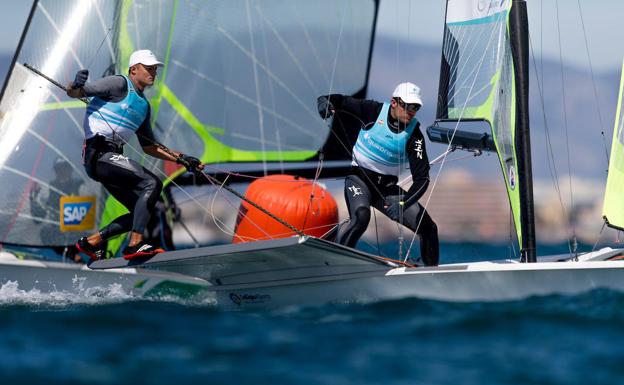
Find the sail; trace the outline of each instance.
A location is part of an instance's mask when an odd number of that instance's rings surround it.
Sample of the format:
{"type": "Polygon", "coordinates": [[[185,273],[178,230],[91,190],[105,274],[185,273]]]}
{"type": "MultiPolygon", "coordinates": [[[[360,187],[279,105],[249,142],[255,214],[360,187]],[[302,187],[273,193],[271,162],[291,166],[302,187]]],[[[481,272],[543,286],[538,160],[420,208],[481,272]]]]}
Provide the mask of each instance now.
{"type": "Polygon", "coordinates": [[[603,216],[609,226],[622,230],[624,227],[624,201],[622,198],[622,191],[624,191],[624,109],[622,108],[624,89],[624,61],[623,61],[621,82],[620,83],[619,94],[614,127],[606,188],[603,206],[603,216]]]}
{"type": "MultiPolygon", "coordinates": [[[[66,97],[63,92],[25,67],[26,62],[62,84],[69,83],[78,69],[88,68],[92,79],[115,73],[126,74],[129,54],[136,49],[150,49],[165,63],[154,86],[145,93],[151,101],[154,132],[159,141],[172,148],[201,157],[202,162],[282,162],[306,160],[315,156],[329,136],[329,129],[316,112],[316,96],[330,92],[353,94],[365,88],[377,5],[376,1],[344,0],[295,1],[281,0],[185,0],[119,0],[40,0],[35,3],[12,67],[4,85],[0,105],[0,180],[4,181],[0,194],[0,242],[27,245],[67,245],[117,216],[122,208],[86,175],[81,163],[83,103],[66,97]]],[[[143,157],[137,141],[133,140],[125,146],[125,154],[141,161],[163,179],[180,168],[143,157]]]]}
{"type": "MultiPolygon", "coordinates": [[[[446,21],[444,36],[436,121],[450,121],[455,122],[480,120],[489,123],[502,170],[517,232],[518,241],[522,244],[521,208],[520,182],[518,176],[518,149],[515,143],[516,135],[516,89],[515,66],[510,33],[510,16],[512,9],[512,1],[449,0],[447,4],[446,21]]],[[[459,127],[461,123],[457,123],[454,127],[459,127]]]]}

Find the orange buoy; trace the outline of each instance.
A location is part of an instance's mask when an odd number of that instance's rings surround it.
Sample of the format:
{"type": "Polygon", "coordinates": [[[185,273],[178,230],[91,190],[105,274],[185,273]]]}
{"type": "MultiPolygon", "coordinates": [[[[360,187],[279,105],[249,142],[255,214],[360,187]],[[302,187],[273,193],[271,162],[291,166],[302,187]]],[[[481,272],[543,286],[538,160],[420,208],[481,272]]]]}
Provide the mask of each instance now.
{"type": "MultiPolygon", "coordinates": [[[[338,211],[336,202],[329,192],[318,184],[315,184],[304,178],[287,175],[272,175],[258,179],[249,185],[245,197],[284,221],[308,235],[319,237],[326,235],[338,222],[338,211]]],[[[237,243],[295,236],[295,232],[243,200],[240,206],[236,223],[235,234],[232,242],[237,243]]]]}

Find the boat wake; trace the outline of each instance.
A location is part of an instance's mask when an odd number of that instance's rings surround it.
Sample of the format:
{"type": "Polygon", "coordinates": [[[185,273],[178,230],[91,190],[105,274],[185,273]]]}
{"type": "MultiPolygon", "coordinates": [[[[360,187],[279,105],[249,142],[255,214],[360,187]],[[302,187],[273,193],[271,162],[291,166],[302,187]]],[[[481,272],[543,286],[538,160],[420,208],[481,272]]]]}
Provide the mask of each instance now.
{"type": "Polygon", "coordinates": [[[15,281],[8,281],[0,286],[0,306],[13,305],[42,305],[56,307],[65,307],[78,304],[109,304],[129,301],[137,298],[129,293],[125,292],[120,284],[111,284],[105,287],[95,287],[83,288],[84,280],[77,278],[74,282],[78,289],[74,292],[62,291],[58,291],[44,292],[37,289],[24,290],[19,288],[19,283],[15,281]]]}
{"type": "Polygon", "coordinates": [[[113,284],[91,287],[86,287],[85,278],[75,277],[73,281],[74,290],[70,291],[63,290],[47,291],[42,291],[38,289],[20,289],[18,281],[9,281],[0,285],[0,307],[7,306],[41,306],[59,308],[70,307],[76,305],[111,305],[129,302],[165,302],[194,307],[213,307],[217,305],[213,296],[196,295],[189,298],[182,298],[177,295],[164,294],[154,295],[148,297],[135,295],[126,290],[119,284],[113,284]]]}

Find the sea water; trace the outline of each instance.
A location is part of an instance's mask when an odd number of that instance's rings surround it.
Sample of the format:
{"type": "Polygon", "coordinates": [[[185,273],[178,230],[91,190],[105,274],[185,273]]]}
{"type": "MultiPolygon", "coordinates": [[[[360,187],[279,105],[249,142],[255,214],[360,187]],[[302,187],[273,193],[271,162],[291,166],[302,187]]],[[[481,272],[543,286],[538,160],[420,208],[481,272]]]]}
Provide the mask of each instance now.
{"type": "MultiPolygon", "coordinates": [[[[227,312],[216,309],[212,303],[187,301],[168,298],[156,300],[137,299],[115,289],[95,295],[72,295],[65,293],[23,292],[15,282],[0,286],[0,380],[2,384],[378,384],[617,384],[624,383],[624,365],[621,361],[624,351],[624,293],[599,290],[575,296],[551,296],[497,303],[452,303],[409,298],[365,304],[328,305],[315,307],[291,307],[268,311],[227,312]]],[[[458,247],[465,258],[468,247],[458,247]]],[[[454,246],[442,245],[446,253],[454,246]]],[[[490,250],[483,245],[481,253],[490,250]]]]}

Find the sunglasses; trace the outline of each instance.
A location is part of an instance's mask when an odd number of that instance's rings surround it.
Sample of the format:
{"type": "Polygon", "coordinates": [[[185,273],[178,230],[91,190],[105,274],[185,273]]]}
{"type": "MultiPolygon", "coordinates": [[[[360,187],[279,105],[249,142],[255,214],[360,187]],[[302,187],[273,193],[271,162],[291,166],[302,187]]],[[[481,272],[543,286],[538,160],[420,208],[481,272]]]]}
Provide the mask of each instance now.
{"type": "Polygon", "coordinates": [[[418,104],[408,104],[399,98],[395,98],[395,100],[399,106],[409,112],[417,112],[420,108],[421,106],[418,104]]]}

